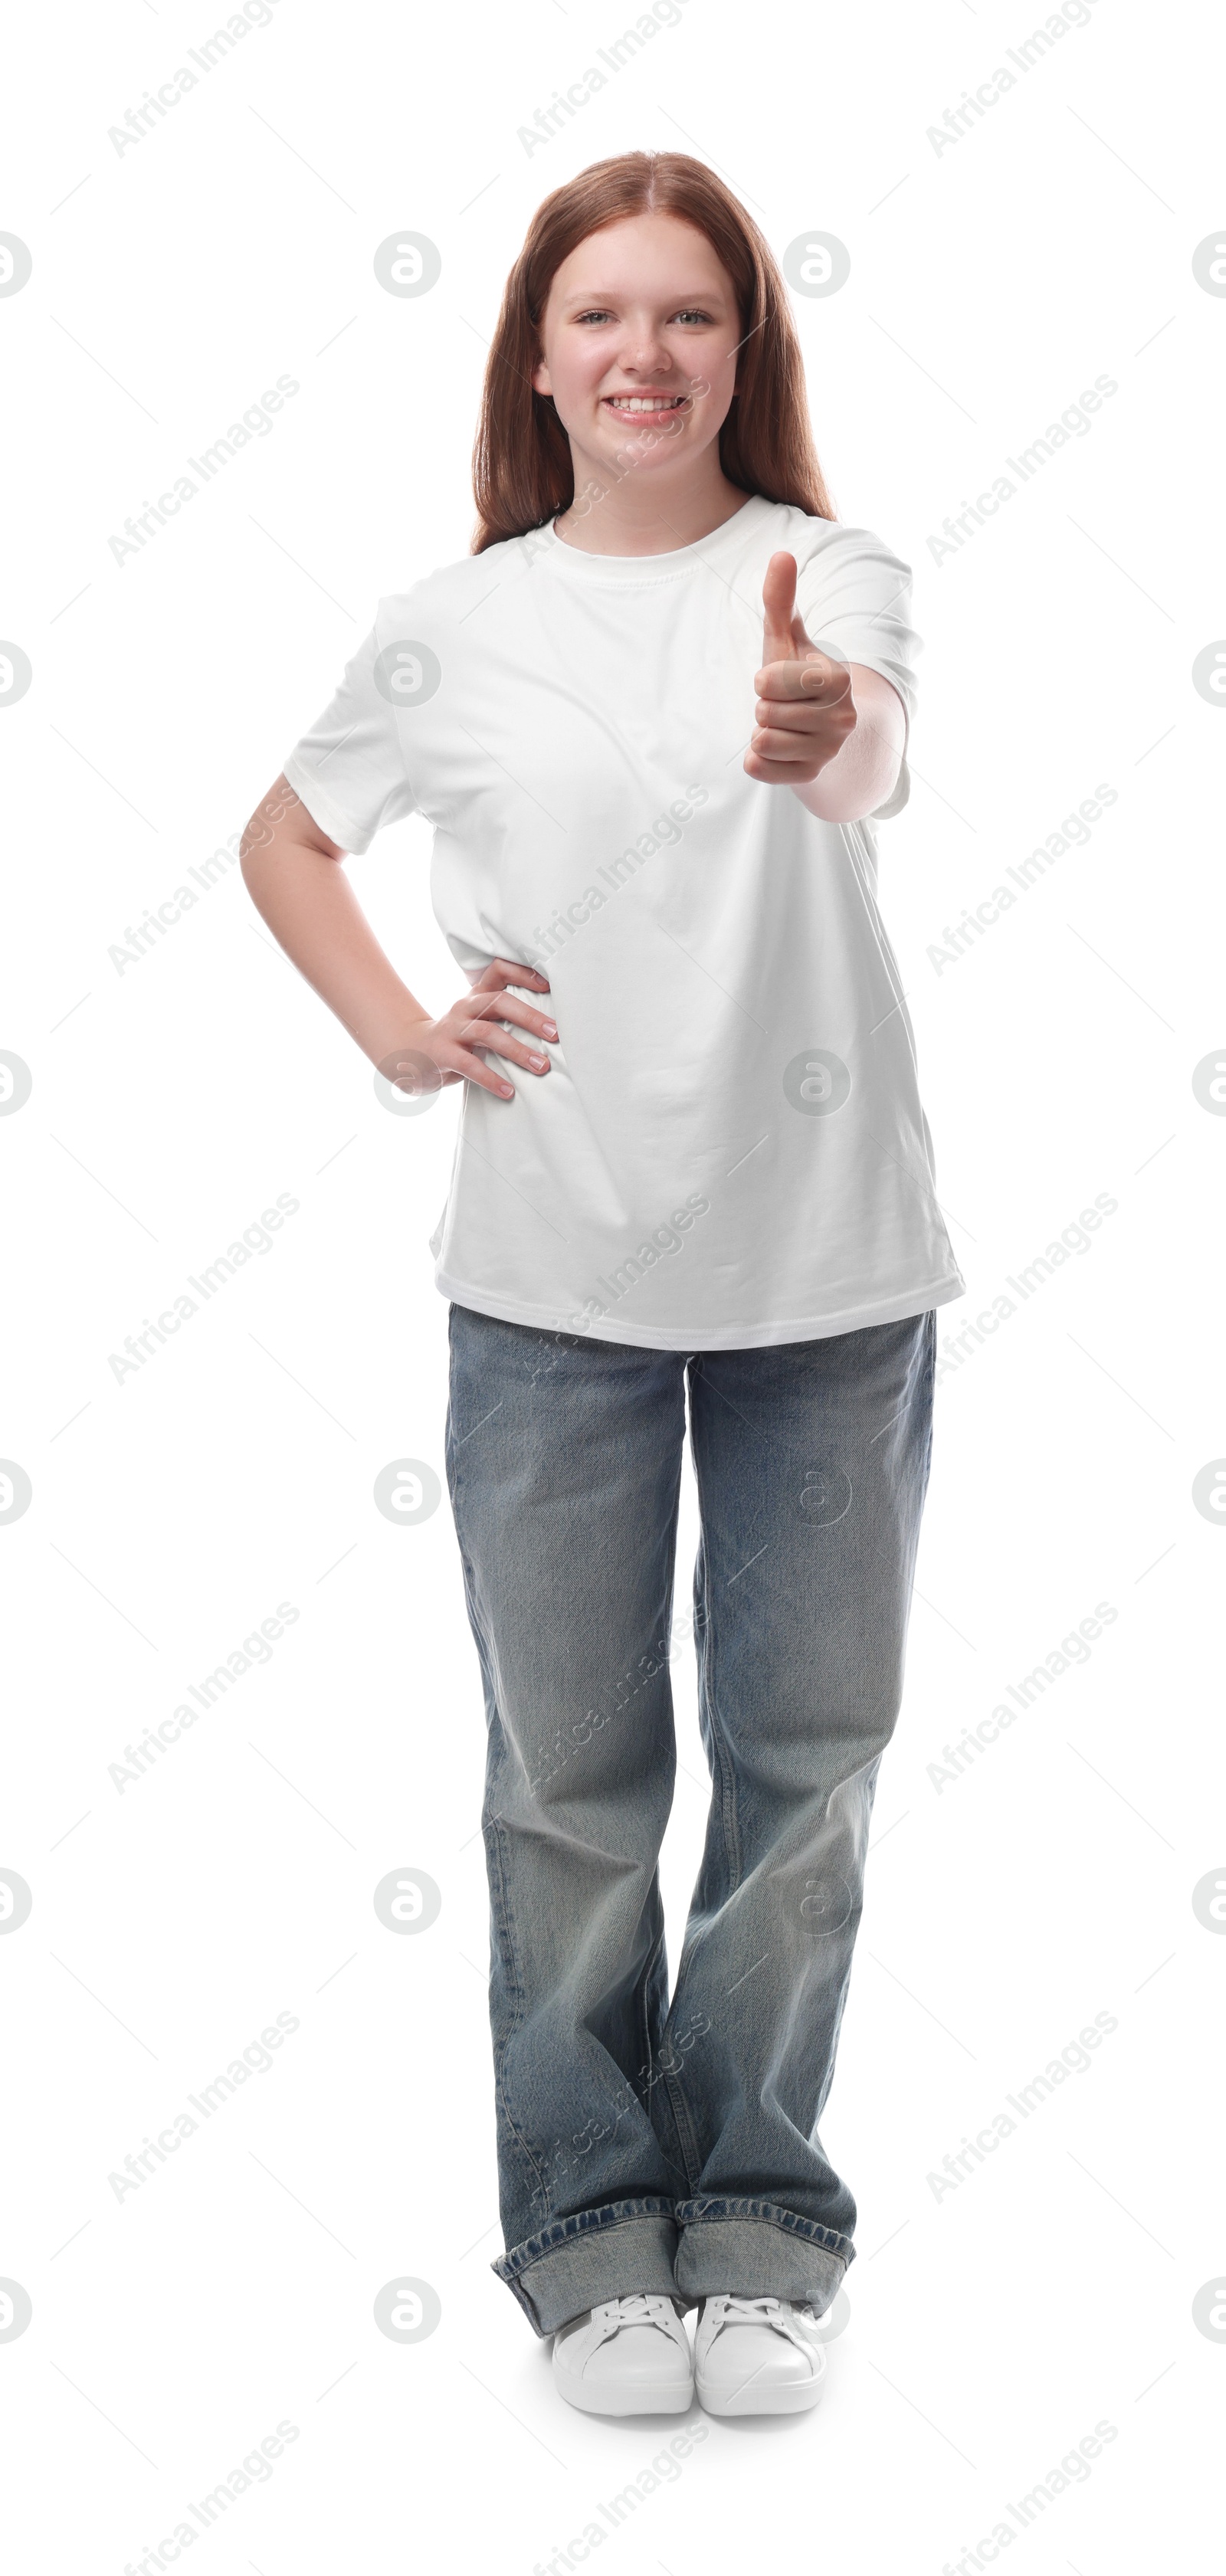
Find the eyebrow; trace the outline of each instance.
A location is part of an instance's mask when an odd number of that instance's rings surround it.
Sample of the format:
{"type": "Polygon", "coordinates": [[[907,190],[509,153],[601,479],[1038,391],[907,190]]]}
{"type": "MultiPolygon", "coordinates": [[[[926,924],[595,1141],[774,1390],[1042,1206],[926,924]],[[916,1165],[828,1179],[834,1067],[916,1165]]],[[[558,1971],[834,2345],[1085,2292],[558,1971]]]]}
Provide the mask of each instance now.
{"type": "MultiPolygon", "coordinates": [[[[660,300],[669,303],[696,303],[723,300],[723,291],[715,286],[678,290],[660,300]]],[[[562,298],[563,306],[610,302],[616,300],[616,290],[602,287],[584,291],[574,290],[562,298]]]]}

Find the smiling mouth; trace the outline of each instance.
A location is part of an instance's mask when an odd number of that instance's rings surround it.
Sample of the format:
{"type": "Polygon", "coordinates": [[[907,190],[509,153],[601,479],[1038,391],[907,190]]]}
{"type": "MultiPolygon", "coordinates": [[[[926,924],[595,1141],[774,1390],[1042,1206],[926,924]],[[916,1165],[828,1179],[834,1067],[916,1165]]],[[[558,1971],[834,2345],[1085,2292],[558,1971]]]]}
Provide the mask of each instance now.
{"type": "Polygon", "coordinates": [[[686,395],[644,396],[620,394],[602,398],[602,406],[627,416],[642,417],[660,416],[685,407],[691,399],[686,395]]]}

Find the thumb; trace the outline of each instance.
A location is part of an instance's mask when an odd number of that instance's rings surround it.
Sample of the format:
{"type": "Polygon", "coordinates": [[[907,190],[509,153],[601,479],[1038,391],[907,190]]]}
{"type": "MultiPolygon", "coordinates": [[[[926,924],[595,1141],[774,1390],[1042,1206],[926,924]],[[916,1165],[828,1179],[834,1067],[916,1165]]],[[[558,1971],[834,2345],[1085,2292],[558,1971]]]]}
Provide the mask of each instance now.
{"type": "Polygon", "coordinates": [[[797,569],[795,556],[787,552],[777,552],[771,556],[763,581],[764,625],[763,665],[801,658],[794,629],[799,622],[795,616],[797,569]]]}

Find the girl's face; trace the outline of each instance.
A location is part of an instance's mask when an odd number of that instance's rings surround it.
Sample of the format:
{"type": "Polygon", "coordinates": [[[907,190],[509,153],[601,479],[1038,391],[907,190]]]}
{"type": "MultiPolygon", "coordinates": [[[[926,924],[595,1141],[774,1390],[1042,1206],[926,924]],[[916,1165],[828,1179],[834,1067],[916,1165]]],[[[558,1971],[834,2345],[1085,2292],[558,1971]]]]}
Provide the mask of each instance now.
{"type": "Polygon", "coordinates": [[[533,371],[534,390],[552,397],[575,454],[576,480],[624,473],[628,457],[638,475],[685,465],[687,477],[696,459],[715,442],[734,393],[740,326],[734,285],[704,234],[673,214],[649,213],[607,224],[581,243],[556,270],[541,320],[542,357],[533,371]]]}

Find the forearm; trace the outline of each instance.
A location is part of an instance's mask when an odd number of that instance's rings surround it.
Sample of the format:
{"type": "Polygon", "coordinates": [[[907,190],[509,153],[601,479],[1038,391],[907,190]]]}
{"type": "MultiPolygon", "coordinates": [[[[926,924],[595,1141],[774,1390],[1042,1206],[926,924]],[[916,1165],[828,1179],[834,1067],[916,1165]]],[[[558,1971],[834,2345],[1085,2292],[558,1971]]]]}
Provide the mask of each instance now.
{"type": "Polygon", "coordinates": [[[844,822],[864,818],[887,800],[896,784],[905,740],[906,722],[902,701],[889,681],[865,666],[851,664],[852,691],[857,721],[838,751],[812,781],[796,785],[792,791],[816,818],[832,822],[844,822]]]}
{"type": "Polygon", "coordinates": [[[241,857],[243,877],[256,908],[289,958],[337,1017],[372,1063],[378,1064],[410,1040],[413,1027],[429,1014],[398,976],[363,915],[340,860],[280,835],[269,848],[244,847],[241,857]]]}

